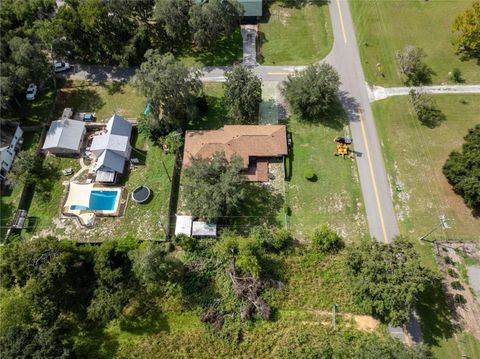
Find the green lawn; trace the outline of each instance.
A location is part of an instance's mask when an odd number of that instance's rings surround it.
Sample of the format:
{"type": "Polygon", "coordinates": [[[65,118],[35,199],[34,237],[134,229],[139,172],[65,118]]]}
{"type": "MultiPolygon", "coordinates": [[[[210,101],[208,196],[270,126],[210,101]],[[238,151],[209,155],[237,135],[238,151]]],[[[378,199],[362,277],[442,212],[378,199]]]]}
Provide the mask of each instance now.
{"type": "Polygon", "coordinates": [[[331,113],[330,122],[325,125],[321,124],[312,124],[299,121],[291,117],[288,127],[292,133],[293,141],[292,172],[291,180],[287,182],[287,201],[291,210],[291,217],[288,218],[289,226],[298,237],[305,238],[318,226],[327,223],[334,228],[348,241],[351,241],[368,236],[368,232],[366,219],[356,166],[351,160],[333,156],[335,149],[334,137],[348,135],[349,131],[346,116],[340,108],[335,113],[331,113]],[[312,168],[318,177],[317,181],[308,181],[303,174],[306,168],[312,168]]]}
{"type": "Polygon", "coordinates": [[[328,54],[332,47],[333,43],[333,38],[328,7],[326,4],[312,4],[303,6],[300,8],[285,7],[281,1],[272,4],[261,19],[259,26],[259,36],[258,40],[261,48],[257,58],[258,62],[265,65],[302,65],[316,62],[320,60],[328,54]]]}
{"type": "Polygon", "coordinates": [[[77,81],[68,82],[59,92],[58,101],[55,110],[55,114],[59,117],[65,107],[72,107],[75,112],[96,112],[97,121],[102,121],[111,117],[114,112],[127,118],[137,118],[144,110],[146,99],[137,93],[135,89],[128,83],[118,81],[114,82],[108,82],[101,84],[96,84],[88,82],[77,81]]]}
{"type": "Polygon", "coordinates": [[[454,193],[442,172],[442,167],[450,152],[460,149],[467,131],[480,121],[480,95],[436,95],[434,97],[447,120],[434,130],[424,126],[413,116],[408,96],[396,97],[373,103],[372,105],[381,142],[390,182],[394,187],[399,186],[399,190],[394,191],[394,202],[401,232],[409,237],[416,238],[428,232],[438,223],[440,214],[446,215],[449,227],[446,231],[436,231],[430,238],[467,240],[477,238],[480,231],[480,218],[473,216],[470,209],[466,207],[461,196],[454,193]]]}
{"type": "Polygon", "coordinates": [[[427,56],[424,61],[434,70],[435,74],[432,78],[434,85],[446,82],[451,83],[448,77],[448,73],[457,67],[461,70],[463,79],[468,83],[480,83],[480,66],[473,60],[462,62],[451,43],[451,25],[455,17],[462,12],[472,4],[473,0],[454,0],[432,1],[410,0],[373,0],[369,1],[361,0],[349,0],[350,6],[354,23],[366,80],[370,83],[388,86],[401,85],[402,81],[395,58],[395,52],[409,45],[417,46],[424,49],[427,56]],[[382,66],[385,77],[382,77],[377,69],[378,62],[382,66]]]}
{"type": "MultiPolygon", "coordinates": [[[[432,240],[468,240],[477,239],[480,232],[480,219],[474,217],[469,209],[465,206],[461,197],[453,192],[441,170],[446,159],[451,151],[460,149],[467,130],[480,122],[480,95],[436,95],[434,97],[447,120],[434,130],[421,125],[414,116],[407,96],[390,98],[372,104],[378,131],[382,145],[389,180],[393,188],[395,208],[401,233],[409,238],[417,238],[429,232],[439,222],[439,215],[446,215],[449,229],[434,231],[427,239],[432,240]]],[[[455,332],[450,323],[450,315],[441,286],[432,290],[419,302],[418,309],[422,319],[422,332],[427,343],[432,345],[439,358],[447,358],[460,357],[462,353],[477,358],[480,345],[471,335],[463,331],[455,332]]],[[[432,247],[428,242],[417,242],[417,247],[425,264],[437,271],[432,251],[432,247]]]]}
{"type": "Polygon", "coordinates": [[[240,30],[236,30],[231,37],[224,37],[220,38],[212,49],[199,49],[193,46],[174,52],[174,55],[184,63],[190,66],[195,66],[199,67],[204,66],[228,66],[233,64],[242,62],[243,56],[243,47],[242,38],[240,30]]]}

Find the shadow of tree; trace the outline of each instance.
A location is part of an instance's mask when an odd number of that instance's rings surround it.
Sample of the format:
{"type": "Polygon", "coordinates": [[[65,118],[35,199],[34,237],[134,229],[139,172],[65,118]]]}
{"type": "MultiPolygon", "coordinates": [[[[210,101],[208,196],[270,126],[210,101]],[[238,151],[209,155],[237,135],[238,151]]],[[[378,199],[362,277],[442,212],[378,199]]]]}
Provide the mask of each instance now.
{"type": "Polygon", "coordinates": [[[124,88],[128,81],[124,80],[120,80],[122,81],[111,81],[102,83],[101,86],[105,88],[107,91],[108,95],[112,96],[113,95],[118,93],[123,94],[124,92],[124,88]]]}
{"type": "Polygon", "coordinates": [[[127,318],[122,318],[119,323],[120,329],[136,335],[154,334],[162,331],[165,332],[170,332],[170,327],[168,323],[167,318],[158,310],[155,307],[149,306],[150,309],[144,310],[144,312],[139,314],[134,313],[127,318]]]}
{"type": "Polygon", "coordinates": [[[338,131],[343,129],[348,123],[348,119],[347,114],[339,101],[337,100],[331,104],[327,111],[316,116],[307,118],[299,116],[299,119],[301,122],[313,124],[321,124],[327,127],[329,127],[338,131]]]}
{"type": "Polygon", "coordinates": [[[204,66],[230,66],[233,64],[242,62],[243,50],[243,43],[240,30],[236,31],[229,37],[225,36],[221,38],[216,42],[215,47],[202,49],[191,45],[182,48],[172,49],[172,53],[177,57],[190,57],[194,59],[204,66]]]}
{"type": "Polygon", "coordinates": [[[437,346],[441,340],[451,338],[453,335],[456,328],[451,324],[452,314],[447,303],[447,298],[444,291],[442,283],[440,279],[436,279],[432,284],[421,296],[417,305],[417,309],[421,317],[420,325],[425,344],[437,346]]]}
{"type": "Polygon", "coordinates": [[[240,232],[244,231],[248,232],[252,226],[261,225],[266,225],[270,226],[277,225],[279,222],[278,213],[283,208],[284,200],[282,195],[266,185],[251,183],[245,183],[244,188],[246,193],[244,201],[237,211],[238,217],[228,218],[219,224],[231,225],[239,229],[240,232]]]}
{"type": "Polygon", "coordinates": [[[78,87],[74,88],[71,88],[67,90],[61,90],[59,97],[58,106],[56,106],[56,115],[59,116],[65,107],[72,107],[74,111],[83,112],[93,112],[97,111],[103,107],[105,103],[101,97],[95,89],[91,87],[78,87]]]}

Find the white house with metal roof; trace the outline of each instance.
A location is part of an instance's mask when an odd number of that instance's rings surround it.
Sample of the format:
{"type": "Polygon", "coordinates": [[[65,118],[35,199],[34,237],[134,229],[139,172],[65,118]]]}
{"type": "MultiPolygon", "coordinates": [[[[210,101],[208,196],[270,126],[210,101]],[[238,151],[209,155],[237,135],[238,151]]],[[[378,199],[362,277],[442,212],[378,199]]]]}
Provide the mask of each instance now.
{"type": "Polygon", "coordinates": [[[104,179],[112,177],[113,175],[108,176],[107,174],[124,173],[125,161],[129,160],[131,152],[130,140],[132,129],[132,124],[124,119],[120,116],[115,114],[109,119],[104,133],[94,136],[90,149],[96,160],[94,167],[94,171],[104,179]]]}
{"type": "Polygon", "coordinates": [[[21,142],[23,131],[20,127],[18,123],[6,121],[1,121],[0,124],[0,181],[3,181],[6,177],[12,166],[18,147],[21,142]]]}
{"type": "Polygon", "coordinates": [[[59,155],[65,154],[63,155],[79,154],[84,137],[86,133],[85,122],[69,119],[59,119],[61,120],[52,121],[44,142],[42,149],[51,153],[59,155]]]}

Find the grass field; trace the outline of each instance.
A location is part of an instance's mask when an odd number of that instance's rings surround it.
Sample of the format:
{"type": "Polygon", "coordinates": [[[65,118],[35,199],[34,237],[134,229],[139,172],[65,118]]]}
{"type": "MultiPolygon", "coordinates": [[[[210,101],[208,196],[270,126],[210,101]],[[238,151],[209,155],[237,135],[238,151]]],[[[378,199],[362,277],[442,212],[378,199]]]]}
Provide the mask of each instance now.
{"type": "Polygon", "coordinates": [[[318,61],[327,55],[331,49],[333,44],[333,36],[331,28],[329,12],[327,4],[312,4],[303,6],[299,8],[284,7],[282,2],[275,2],[269,8],[264,15],[259,25],[259,36],[258,40],[261,48],[256,60],[261,64],[268,65],[302,65],[312,63],[318,61]]]}
{"type": "Polygon", "coordinates": [[[210,49],[200,49],[193,47],[184,48],[179,51],[175,51],[174,55],[187,65],[200,67],[203,66],[228,66],[233,64],[242,62],[243,54],[243,49],[242,38],[240,30],[238,30],[230,37],[223,37],[217,41],[214,48],[210,49]]]}
{"type": "Polygon", "coordinates": [[[448,77],[448,73],[457,67],[461,70],[463,79],[468,83],[480,83],[480,66],[473,60],[462,62],[451,43],[451,25],[455,17],[461,13],[472,4],[473,0],[454,0],[432,1],[410,0],[374,0],[370,1],[360,0],[349,0],[353,20],[355,24],[357,38],[366,79],[370,83],[387,86],[402,85],[402,81],[395,58],[395,52],[409,45],[417,46],[424,49],[427,56],[424,61],[432,68],[435,73],[432,78],[433,84],[448,83],[452,82],[448,77]],[[382,66],[385,77],[381,76],[377,69],[378,62],[382,66]]]}
{"type": "Polygon", "coordinates": [[[327,223],[338,231],[348,242],[367,236],[368,232],[366,219],[356,166],[351,160],[333,156],[335,148],[333,139],[338,136],[348,135],[349,130],[344,112],[339,108],[330,117],[330,121],[326,125],[320,124],[310,124],[291,117],[288,127],[292,133],[293,141],[292,172],[291,180],[287,182],[287,201],[291,210],[291,216],[288,220],[289,226],[298,237],[305,238],[318,226],[327,223]],[[309,181],[304,178],[304,171],[307,167],[313,169],[318,178],[314,181],[309,181]]]}
{"type": "Polygon", "coordinates": [[[102,121],[107,119],[116,113],[127,118],[137,118],[144,110],[146,100],[143,96],[139,95],[131,85],[127,83],[118,81],[114,82],[106,82],[101,84],[79,81],[73,81],[67,83],[59,92],[58,99],[54,114],[59,116],[65,107],[72,107],[75,112],[96,112],[97,121],[102,121]]]}
{"type": "Polygon", "coordinates": [[[480,95],[436,95],[434,97],[447,120],[434,130],[421,125],[412,112],[408,96],[396,97],[373,103],[372,105],[380,138],[382,145],[390,182],[394,188],[398,186],[401,190],[394,191],[394,199],[401,232],[415,239],[428,232],[438,223],[440,215],[445,215],[450,229],[434,232],[430,239],[479,239],[480,229],[480,218],[473,216],[470,209],[466,207],[461,196],[454,193],[442,172],[442,167],[450,152],[460,149],[467,131],[480,122],[480,95]]]}
{"type": "MultiPolygon", "coordinates": [[[[465,206],[461,197],[453,192],[442,172],[442,166],[451,151],[460,149],[466,132],[480,121],[480,95],[437,95],[433,96],[448,119],[438,127],[433,129],[422,126],[413,114],[407,96],[396,97],[373,103],[372,105],[382,146],[390,183],[393,188],[395,208],[401,233],[406,236],[414,239],[426,234],[438,224],[440,215],[446,215],[449,228],[444,230],[438,229],[429,236],[428,240],[478,240],[480,232],[480,219],[473,216],[470,209],[465,206]]],[[[455,358],[465,354],[472,358],[477,356],[480,349],[480,342],[476,341],[473,336],[464,331],[454,331],[450,323],[450,313],[445,301],[442,288],[438,287],[419,303],[418,310],[422,317],[422,332],[426,342],[431,345],[439,358],[455,358]]],[[[437,269],[433,256],[432,247],[428,242],[417,242],[417,247],[422,257],[423,262],[435,270],[437,269]]]]}

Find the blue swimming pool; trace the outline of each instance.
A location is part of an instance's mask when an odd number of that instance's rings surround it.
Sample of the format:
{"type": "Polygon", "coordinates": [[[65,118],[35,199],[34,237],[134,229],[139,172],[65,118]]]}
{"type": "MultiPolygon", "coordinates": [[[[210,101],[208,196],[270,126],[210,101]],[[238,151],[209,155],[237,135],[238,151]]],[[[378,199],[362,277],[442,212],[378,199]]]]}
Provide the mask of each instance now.
{"type": "Polygon", "coordinates": [[[89,202],[89,206],[88,208],[84,206],[78,205],[74,205],[70,206],[70,210],[114,210],[117,198],[118,192],[116,191],[91,191],[89,202]]]}

